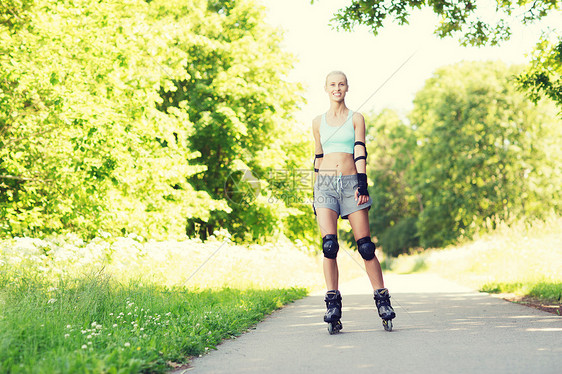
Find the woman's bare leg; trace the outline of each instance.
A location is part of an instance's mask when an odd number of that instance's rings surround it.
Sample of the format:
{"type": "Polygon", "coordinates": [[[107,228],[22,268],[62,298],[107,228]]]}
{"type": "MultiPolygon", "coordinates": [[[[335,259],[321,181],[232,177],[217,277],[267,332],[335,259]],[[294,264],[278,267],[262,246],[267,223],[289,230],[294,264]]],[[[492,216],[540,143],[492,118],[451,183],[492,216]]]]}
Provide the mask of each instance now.
{"type": "MultiPolygon", "coordinates": [[[[330,234],[337,235],[337,223],[338,213],[328,208],[316,208],[317,218],[322,237],[330,234]]],[[[329,259],[325,257],[323,259],[323,269],[327,290],[337,290],[339,285],[338,286],[339,273],[336,259],[329,259]]]]}
{"type": "MultiPolygon", "coordinates": [[[[349,215],[348,218],[352,228],[355,240],[358,240],[365,237],[370,237],[370,233],[368,217],[368,209],[363,209],[349,215]]],[[[384,283],[381,266],[376,256],[371,260],[364,260],[366,271],[372,286],[374,290],[384,288],[384,283]]]]}

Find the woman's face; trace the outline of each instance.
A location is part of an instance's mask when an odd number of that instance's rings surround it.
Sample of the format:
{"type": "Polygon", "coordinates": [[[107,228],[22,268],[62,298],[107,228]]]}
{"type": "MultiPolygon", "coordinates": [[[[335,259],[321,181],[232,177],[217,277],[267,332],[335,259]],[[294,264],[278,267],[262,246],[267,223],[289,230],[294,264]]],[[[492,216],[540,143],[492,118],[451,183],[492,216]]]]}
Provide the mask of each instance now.
{"type": "Polygon", "coordinates": [[[327,77],[326,82],[325,91],[328,93],[330,100],[337,101],[343,101],[348,90],[347,78],[341,74],[332,74],[327,77]]]}

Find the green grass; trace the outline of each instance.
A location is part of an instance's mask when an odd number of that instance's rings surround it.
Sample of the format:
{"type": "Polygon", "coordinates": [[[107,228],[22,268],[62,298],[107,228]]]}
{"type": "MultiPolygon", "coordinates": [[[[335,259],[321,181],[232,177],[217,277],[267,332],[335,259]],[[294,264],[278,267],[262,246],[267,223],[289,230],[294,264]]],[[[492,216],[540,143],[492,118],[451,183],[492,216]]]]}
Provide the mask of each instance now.
{"type": "MultiPolygon", "coordinates": [[[[203,354],[224,339],[240,334],[272,311],[306,294],[310,290],[323,289],[322,256],[310,254],[303,245],[299,247],[283,238],[274,243],[246,246],[211,239],[205,242],[193,239],[158,242],[145,240],[137,236],[96,238],[86,243],[75,235],[50,238],[14,238],[0,241],[0,373],[143,373],[164,372],[176,363],[187,363],[190,357],[203,354]]],[[[342,280],[365,275],[356,263],[362,259],[354,251],[340,258],[342,280]]]]}
{"type": "Polygon", "coordinates": [[[526,282],[528,283],[520,282],[509,283],[499,282],[491,282],[484,284],[481,288],[482,291],[492,293],[511,293],[515,294],[535,297],[545,301],[556,302],[562,302],[562,282],[555,283],[551,282],[526,282]]]}
{"type": "Polygon", "coordinates": [[[386,259],[385,263],[386,267],[397,273],[411,273],[421,271],[433,272],[458,282],[486,292],[497,293],[512,293],[521,296],[532,296],[545,301],[560,302],[562,293],[562,231],[562,217],[551,217],[545,221],[537,221],[530,223],[522,221],[511,225],[499,224],[497,228],[483,234],[471,241],[443,249],[431,249],[413,254],[400,256],[395,259],[386,259]]]}
{"type": "Polygon", "coordinates": [[[222,340],[239,334],[258,322],[267,314],[283,305],[301,297],[322,282],[321,267],[318,258],[298,249],[289,241],[281,238],[278,242],[248,247],[211,239],[206,242],[187,238],[181,241],[147,241],[138,236],[96,238],[86,243],[75,235],[46,238],[14,238],[0,241],[0,373],[163,373],[178,363],[186,363],[191,356],[200,355],[213,348],[222,340]]]}
{"type": "Polygon", "coordinates": [[[84,277],[61,281],[55,285],[36,272],[22,273],[11,272],[4,266],[0,275],[0,373],[119,373],[164,372],[170,368],[168,362],[185,363],[190,356],[200,355],[213,348],[223,339],[238,335],[281,306],[305,295],[307,290],[299,288],[273,289],[269,290],[239,289],[190,290],[182,287],[170,287],[138,281],[129,281],[124,285],[102,272],[84,277]]]}

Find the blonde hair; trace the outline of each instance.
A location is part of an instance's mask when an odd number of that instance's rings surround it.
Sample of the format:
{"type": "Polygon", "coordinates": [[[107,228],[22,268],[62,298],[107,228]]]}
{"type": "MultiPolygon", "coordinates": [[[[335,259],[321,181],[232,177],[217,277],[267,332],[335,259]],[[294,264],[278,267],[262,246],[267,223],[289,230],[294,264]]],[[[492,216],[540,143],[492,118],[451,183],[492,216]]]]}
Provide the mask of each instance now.
{"type": "Polygon", "coordinates": [[[333,75],[340,75],[344,76],[347,85],[348,83],[347,77],[345,73],[341,71],[335,70],[336,71],[331,71],[331,72],[327,74],[325,82],[325,86],[327,86],[328,80],[329,77],[333,75]]]}

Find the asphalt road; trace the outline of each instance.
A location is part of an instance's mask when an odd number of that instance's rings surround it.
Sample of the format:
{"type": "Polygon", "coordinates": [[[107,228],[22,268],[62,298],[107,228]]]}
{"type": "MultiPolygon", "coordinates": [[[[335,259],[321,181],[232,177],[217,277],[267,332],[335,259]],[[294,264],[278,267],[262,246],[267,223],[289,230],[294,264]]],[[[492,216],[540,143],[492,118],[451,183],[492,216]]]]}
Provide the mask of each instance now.
{"type": "Polygon", "coordinates": [[[338,335],[329,335],[322,318],[325,310],[322,294],[316,294],[296,302],[274,313],[252,330],[235,339],[226,341],[215,350],[204,356],[193,360],[189,368],[175,371],[176,374],[213,373],[434,373],[562,373],[562,317],[507,302],[499,298],[462,287],[433,275],[390,275],[384,278],[392,296],[391,302],[397,313],[392,332],[385,332],[375,309],[370,288],[366,277],[340,286],[343,299],[343,329],[338,335]]]}

